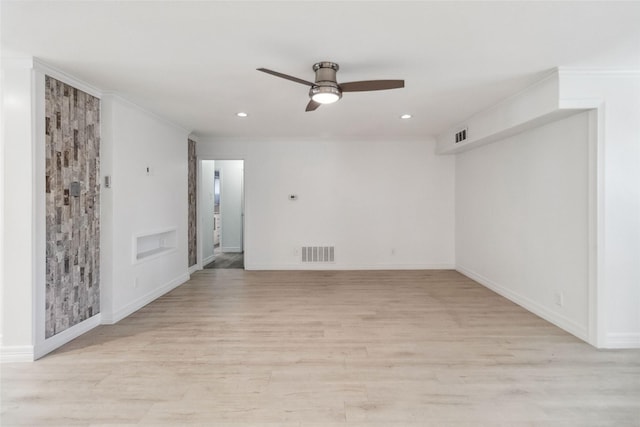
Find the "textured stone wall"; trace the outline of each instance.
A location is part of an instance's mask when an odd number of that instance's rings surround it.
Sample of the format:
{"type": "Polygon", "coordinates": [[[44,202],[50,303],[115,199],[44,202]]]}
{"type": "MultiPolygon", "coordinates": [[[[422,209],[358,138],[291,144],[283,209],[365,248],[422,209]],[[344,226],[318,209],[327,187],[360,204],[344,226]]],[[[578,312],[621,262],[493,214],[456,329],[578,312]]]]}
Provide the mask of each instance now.
{"type": "Polygon", "coordinates": [[[197,180],[197,169],[196,146],[196,142],[190,139],[188,141],[188,226],[188,262],[189,268],[197,263],[197,206],[196,202],[197,180]]]}
{"type": "Polygon", "coordinates": [[[100,184],[99,180],[100,106],[99,99],[47,76],[45,100],[46,152],[46,305],[45,336],[48,338],[100,312],[99,289],[99,241],[100,233],[99,218],[100,184]]]}

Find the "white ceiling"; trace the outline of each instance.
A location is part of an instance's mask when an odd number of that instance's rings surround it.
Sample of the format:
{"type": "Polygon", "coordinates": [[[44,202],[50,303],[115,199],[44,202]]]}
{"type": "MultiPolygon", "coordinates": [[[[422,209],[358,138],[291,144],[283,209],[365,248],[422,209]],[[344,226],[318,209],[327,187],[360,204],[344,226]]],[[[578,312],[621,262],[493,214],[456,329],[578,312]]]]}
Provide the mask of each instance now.
{"type": "Polygon", "coordinates": [[[435,134],[530,84],[556,66],[640,68],[640,2],[426,2],[310,1],[204,2],[34,2],[2,0],[1,7],[2,51],[30,54],[101,89],[116,92],[204,137],[309,137],[415,139],[435,134]],[[405,89],[365,93],[347,93],[338,103],[305,113],[308,87],[255,71],[260,66],[313,81],[312,63],[326,59],[340,64],[339,81],[405,78],[405,89]],[[245,110],[250,116],[242,120],[234,114],[245,110]],[[412,113],[412,120],[399,120],[402,113],[412,113]]]}

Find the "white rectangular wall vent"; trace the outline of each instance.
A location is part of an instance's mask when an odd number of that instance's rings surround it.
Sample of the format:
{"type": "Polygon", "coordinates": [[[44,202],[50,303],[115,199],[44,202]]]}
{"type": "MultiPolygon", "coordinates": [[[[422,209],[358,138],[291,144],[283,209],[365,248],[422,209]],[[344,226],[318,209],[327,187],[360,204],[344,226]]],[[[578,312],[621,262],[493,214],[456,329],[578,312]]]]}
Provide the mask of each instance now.
{"type": "Polygon", "coordinates": [[[466,140],[467,138],[467,128],[463,128],[455,134],[455,143],[458,143],[466,140]]]}
{"type": "Polygon", "coordinates": [[[333,263],[335,259],[335,246],[303,246],[301,253],[301,261],[304,263],[333,263]]]}

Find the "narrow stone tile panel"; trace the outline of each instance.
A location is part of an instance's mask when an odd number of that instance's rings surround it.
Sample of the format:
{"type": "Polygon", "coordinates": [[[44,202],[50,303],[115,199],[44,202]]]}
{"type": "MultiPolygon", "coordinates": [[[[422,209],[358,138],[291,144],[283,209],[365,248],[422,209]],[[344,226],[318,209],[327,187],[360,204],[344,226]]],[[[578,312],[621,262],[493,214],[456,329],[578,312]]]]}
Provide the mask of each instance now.
{"type": "Polygon", "coordinates": [[[99,133],[100,103],[99,99],[50,77],[46,75],[45,108],[46,161],[45,166],[46,200],[46,304],[45,337],[49,338],[79,323],[100,312],[99,272],[100,210],[99,155],[100,137],[99,133]]]}
{"type": "Polygon", "coordinates": [[[190,139],[188,141],[188,262],[189,268],[197,263],[197,204],[196,200],[197,182],[197,169],[196,146],[196,142],[190,139]]]}

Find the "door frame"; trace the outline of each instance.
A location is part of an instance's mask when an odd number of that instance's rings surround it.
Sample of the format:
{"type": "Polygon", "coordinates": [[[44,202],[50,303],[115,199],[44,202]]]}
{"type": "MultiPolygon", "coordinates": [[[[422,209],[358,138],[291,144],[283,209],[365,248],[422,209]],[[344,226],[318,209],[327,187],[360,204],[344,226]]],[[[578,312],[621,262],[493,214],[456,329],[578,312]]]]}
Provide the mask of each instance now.
{"type": "MultiPolygon", "coordinates": [[[[200,270],[204,268],[203,259],[203,235],[204,237],[202,207],[206,196],[204,192],[202,168],[203,161],[216,161],[239,160],[243,162],[242,183],[241,187],[242,191],[241,202],[242,206],[241,229],[241,248],[244,253],[245,265],[246,270],[248,256],[246,240],[249,235],[247,228],[247,213],[248,207],[247,200],[246,170],[247,166],[247,162],[244,157],[236,156],[223,156],[197,155],[197,168],[198,172],[196,197],[197,201],[197,226],[196,236],[197,242],[197,269],[200,270]]],[[[222,185],[222,172],[219,180],[222,185]]],[[[220,198],[222,199],[222,187],[220,198]]]]}

